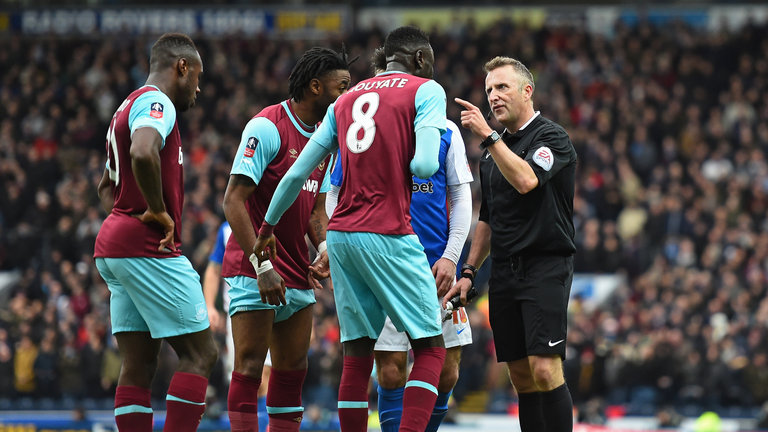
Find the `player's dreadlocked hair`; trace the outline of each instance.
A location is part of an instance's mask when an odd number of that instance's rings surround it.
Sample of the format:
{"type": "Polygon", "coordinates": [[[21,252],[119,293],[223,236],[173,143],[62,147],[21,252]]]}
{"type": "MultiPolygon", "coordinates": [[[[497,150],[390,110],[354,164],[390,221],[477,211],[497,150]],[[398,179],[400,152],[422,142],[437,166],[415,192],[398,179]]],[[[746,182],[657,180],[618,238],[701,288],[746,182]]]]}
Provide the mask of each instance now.
{"type": "Polygon", "coordinates": [[[374,74],[376,74],[386,70],[387,66],[385,51],[383,45],[382,47],[376,48],[370,60],[373,70],[374,74]]]}
{"type": "Polygon", "coordinates": [[[156,70],[165,68],[171,66],[180,58],[194,59],[198,57],[196,46],[190,37],[181,33],[165,33],[152,45],[150,60],[150,70],[156,70]]]}
{"type": "Polygon", "coordinates": [[[330,72],[337,70],[348,70],[349,64],[346,53],[343,46],[340,54],[331,49],[319,47],[313,47],[305,52],[294,67],[289,77],[289,96],[298,103],[303,99],[304,91],[309,85],[312,79],[321,77],[330,72]]]}
{"type": "Polygon", "coordinates": [[[425,47],[429,45],[429,38],[423,31],[416,27],[410,26],[403,26],[391,31],[385,39],[384,48],[385,56],[389,57],[394,55],[396,51],[408,51],[408,47],[425,47]]]}

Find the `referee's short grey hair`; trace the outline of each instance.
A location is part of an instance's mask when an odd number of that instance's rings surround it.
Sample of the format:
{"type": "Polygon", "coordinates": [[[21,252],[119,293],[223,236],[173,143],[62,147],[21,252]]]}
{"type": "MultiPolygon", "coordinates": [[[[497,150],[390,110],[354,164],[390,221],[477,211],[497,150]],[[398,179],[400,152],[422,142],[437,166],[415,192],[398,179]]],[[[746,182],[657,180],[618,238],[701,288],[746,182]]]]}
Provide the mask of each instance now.
{"type": "Polygon", "coordinates": [[[516,73],[522,78],[520,86],[520,91],[526,83],[530,85],[534,91],[535,89],[535,85],[533,77],[530,71],[523,63],[516,59],[504,56],[497,56],[488,61],[484,66],[483,69],[486,73],[503,66],[512,66],[516,73]]]}

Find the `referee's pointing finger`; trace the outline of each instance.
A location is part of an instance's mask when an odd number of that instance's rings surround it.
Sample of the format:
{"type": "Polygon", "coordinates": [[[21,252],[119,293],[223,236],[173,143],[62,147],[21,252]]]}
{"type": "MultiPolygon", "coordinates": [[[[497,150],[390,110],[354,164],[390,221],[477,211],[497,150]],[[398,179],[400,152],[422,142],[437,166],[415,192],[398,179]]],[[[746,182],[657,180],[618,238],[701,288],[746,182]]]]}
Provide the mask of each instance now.
{"type": "Polygon", "coordinates": [[[457,98],[454,99],[456,103],[462,105],[465,109],[470,110],[477,109],[477,107],[472,104],[472,103],[457,97],[457,98]]]}

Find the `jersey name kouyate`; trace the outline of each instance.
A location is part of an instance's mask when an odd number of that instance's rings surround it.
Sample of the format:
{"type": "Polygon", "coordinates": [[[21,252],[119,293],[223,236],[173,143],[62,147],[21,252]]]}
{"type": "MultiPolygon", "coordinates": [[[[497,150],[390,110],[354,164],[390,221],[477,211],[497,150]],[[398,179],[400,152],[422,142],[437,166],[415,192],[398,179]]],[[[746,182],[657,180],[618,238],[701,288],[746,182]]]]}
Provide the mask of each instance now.
{"type": "Polygon", "coordinates": [[[338,204],[329,225],[328,230],[355,232],[368,232],[389,235],[414,234],[409,211],[411,197],[412,177],[409,166],[415,151],[415,131],[422,127],[434,127],[445,131],[444,91],[436,82],[404,73],[387,72],[361,82],[339,98],[333,107],[343,178],[340,188],[338,204]],[[440,106],[443,110],[433,110],[432,106],[440,106]],[[439,99],[441,103],[433,104],[434,99],[439,99]]]}

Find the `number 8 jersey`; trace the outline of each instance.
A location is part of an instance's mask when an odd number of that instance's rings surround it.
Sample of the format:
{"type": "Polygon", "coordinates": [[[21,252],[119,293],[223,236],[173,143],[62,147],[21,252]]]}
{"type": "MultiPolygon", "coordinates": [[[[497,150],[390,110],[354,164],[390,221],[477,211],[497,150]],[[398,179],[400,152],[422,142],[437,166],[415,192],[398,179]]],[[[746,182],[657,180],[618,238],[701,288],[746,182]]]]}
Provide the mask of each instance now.
{"type": "Polygon", "coordinates": [[[326,121],[336,122],[334,127],[325,130],[336,130],[343,176],[340,187],[338,204],[328,225],[329,230],[378,233],[388,235],[413,234],[409,213],[412,183],[410,163],[414,156],[416,131],[424,127],[434,127],[444,132],[446,128],[446,98],[444,90],[437,82],[401,72],[385,72],[358,84],[341,96],[329,109],[326,121]]]}
{"type": "Polygon", "coordinates": [[[114,190],[114,206],[99,231],[95,245],[94,257],[118,258],[137,257],[153,257],[160,258],[181,256],[181,216],[184,197],[183,182],[183,160],[180,134],[177,126],[175,108],[170,99],[155,86],[144,86],[129,95],[114,114],[107,135],[107,168],[114,190]],[[175,223],[174,236],[176,251],[158,252],[158,247],[165,234],[159,224],[144,224],[131,215],[143,213],[147,208],[146,202],[137,184],[132,171],[130,151],[132,134],[137,128],[150,127],[156,130],[163,139],[163,146],[159,153],[161,169],[163,199],[168,213],[175,223]]]}

